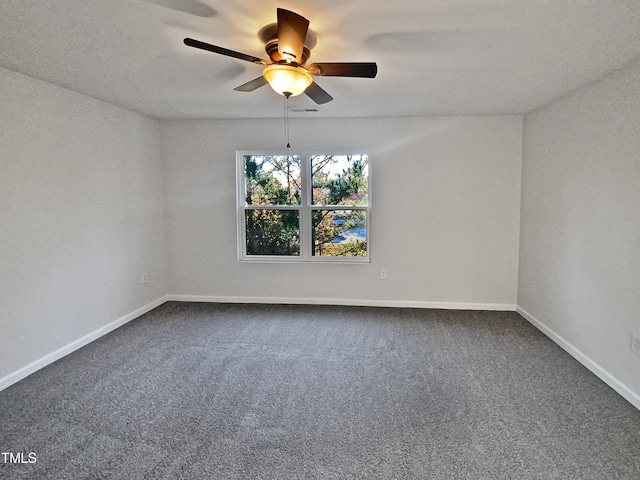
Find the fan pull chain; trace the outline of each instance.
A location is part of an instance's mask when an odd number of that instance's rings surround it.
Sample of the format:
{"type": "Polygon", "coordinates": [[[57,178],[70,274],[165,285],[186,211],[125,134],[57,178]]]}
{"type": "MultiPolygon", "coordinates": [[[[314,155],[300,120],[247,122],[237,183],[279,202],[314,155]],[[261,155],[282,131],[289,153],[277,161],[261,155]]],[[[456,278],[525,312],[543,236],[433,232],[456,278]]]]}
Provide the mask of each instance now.
{"type": "Polygon", "coordinates": [[[284,106],[284,110],[285,134],[287,141],[287,145],[285,147],[290,148],[289,122],[288,105],[288,100],[291,95],[292,94],[288,92],[284,92],[283,94],[285,98],[284,106]]]}

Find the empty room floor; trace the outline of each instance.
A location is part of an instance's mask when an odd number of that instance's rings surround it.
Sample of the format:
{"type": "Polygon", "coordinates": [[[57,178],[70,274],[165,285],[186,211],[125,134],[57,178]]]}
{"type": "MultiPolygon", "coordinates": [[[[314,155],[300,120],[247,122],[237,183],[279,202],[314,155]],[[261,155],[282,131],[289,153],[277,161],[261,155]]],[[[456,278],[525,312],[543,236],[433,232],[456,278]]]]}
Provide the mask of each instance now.
{"type": "Polygon", "coordinates": [[[35,463],[0,463],[1,479],[149,478],[222,479],[526,479],[640,479],[640,412],[515,312],[494,312],[352,307],[181,303],[169,302],[0,392],[0,447],[3,452],[34,453],[35,463]]]}

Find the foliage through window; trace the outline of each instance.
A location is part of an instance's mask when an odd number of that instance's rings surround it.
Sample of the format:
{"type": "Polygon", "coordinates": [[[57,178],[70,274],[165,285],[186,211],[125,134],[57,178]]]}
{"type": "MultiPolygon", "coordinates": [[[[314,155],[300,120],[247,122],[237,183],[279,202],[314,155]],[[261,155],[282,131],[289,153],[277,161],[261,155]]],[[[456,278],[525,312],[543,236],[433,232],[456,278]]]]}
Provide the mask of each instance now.
{"type": "Polygon", "coordinates": [[[369,158],[367,154],[320,155],[316,154],[270,154],[238,153],[238,173],[239,255],[241,260],[304,260],[325,261],[338,259],[345,261],[369,261],[368,228],[370,197],[369,180],[369,158]]]}

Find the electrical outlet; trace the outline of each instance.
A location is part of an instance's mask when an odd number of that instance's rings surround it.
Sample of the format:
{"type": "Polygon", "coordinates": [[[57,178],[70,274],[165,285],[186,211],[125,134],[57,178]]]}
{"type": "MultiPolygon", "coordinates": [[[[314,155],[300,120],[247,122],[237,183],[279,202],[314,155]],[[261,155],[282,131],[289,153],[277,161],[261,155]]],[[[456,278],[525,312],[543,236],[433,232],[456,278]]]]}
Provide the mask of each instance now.
{"type": "Polygon", "coordinates": [[[141,283],[145,284],[149,282],[149,277],[148,273],[143,273],[141,277],[141,283]]]}
{"type": "Polygon", "coordinates": [[[380,272],[380,279],[385,280],[386,280],[387,276],[387,272],[386,269],[381,269],[380,272]]]}
{"type": "Polygon", "coordinates": [[[640,334],[634,333],[633,333],[631,337],[631,351],[636,354],[640,356],[640,334]]]}

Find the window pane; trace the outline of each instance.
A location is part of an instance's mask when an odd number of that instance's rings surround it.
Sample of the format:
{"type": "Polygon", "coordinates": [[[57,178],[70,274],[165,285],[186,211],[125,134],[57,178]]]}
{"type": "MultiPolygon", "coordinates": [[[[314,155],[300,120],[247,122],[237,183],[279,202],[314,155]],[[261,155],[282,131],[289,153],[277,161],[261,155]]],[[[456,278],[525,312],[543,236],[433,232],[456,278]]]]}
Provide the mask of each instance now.
{"type": "Polygon", "coordinates": [[[301,196],[301,163],[300,156],[294,156],[278,155],[274,156],[252,155],[244,155],[245,200],[245,205],[299,205],[301,196]]]}
{"type": "Polygon", "coordinates": [[[312,205],[368,205],[368,155],[342,155],[338,156],[322,155],[316,155],[311,158],[312,188],[312,205]]]}
{"type": "Polygon", "coordinates": [[[313,256],[367,256],[366,210],[313,210],[312,215],[313,256]]]}
{"type": "Polygon", "coordinates": [[[296,256],[300,255],[299,211],[286,210],[246,210],[245,215],[246,239],[246,255],[273,255],[296,256]]]}

